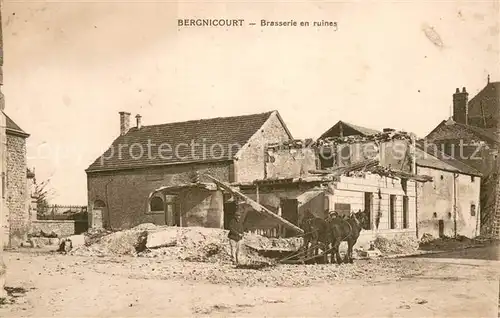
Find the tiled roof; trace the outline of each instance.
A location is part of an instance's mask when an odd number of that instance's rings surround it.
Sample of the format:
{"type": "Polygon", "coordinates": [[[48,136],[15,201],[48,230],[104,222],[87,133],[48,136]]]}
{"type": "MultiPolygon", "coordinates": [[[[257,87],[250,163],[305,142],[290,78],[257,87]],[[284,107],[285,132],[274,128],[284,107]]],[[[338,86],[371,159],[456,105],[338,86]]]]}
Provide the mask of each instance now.
{"type": "Polygon", "coordinates": [[[124,135],[117,138],[103,155],[95,160],[86,171],[128,169],[133,168],[182,163],[232,159],[239,149],[238,146],[242,147],[258,131],[274,112],[281,119],[276,110],[263,113],[239,116],[214,118],[170,123],[158,125],[143,126],[139,129],[133,127],[124,135]],[[150,145],[150,156],[148,155],[148,141],[150,145]],[[122,147],[121,156],[118,147],[122,147]],[[192,142],[198,143],[193,147],[192,142]],[[141,148],[144,153],[141,157],[141,148]]]}
{"type": "Polygon", "coordinates": [[[416,151],[416,161],[417,165],[442,170],[464,174],[479,176],[483,176],[480,172],[466,164],[452,157],[447,155],[440,151],[436,149],[424,149],[425,147],[423,143],[420,141],[416,143],[417,148],[416,151]]]}
{"type": "Polygon", "coordinates": [[[29,136],[29,134],[28,134],[15,123],[9,116],[4,113],[6,118],[6,128],[7,132],[11,132],[19,134],[23,136],[29,136]]]}

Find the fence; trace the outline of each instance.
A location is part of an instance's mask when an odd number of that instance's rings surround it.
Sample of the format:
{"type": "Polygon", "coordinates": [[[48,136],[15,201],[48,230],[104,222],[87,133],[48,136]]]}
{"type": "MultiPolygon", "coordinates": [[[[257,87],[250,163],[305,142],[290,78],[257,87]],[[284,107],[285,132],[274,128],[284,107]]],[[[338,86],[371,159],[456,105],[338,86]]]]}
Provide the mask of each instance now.
{"type": "Polygon", "coordinates": [[[276,238],[283,237],[283,234],[281,229],[279,228],[281,227],[275,227],[277,228],[263,229],[252,229],[248,231],[249,233],[254,234],[255,234],[270,238],[276,238]]]}
{"type": "Polygon", "coordinates": [[[38,207],[37,216],[37,220],[72,220],[87,221],[88,219],[87,206],[65,205],[50,205],[46,206],[38,207]]]}

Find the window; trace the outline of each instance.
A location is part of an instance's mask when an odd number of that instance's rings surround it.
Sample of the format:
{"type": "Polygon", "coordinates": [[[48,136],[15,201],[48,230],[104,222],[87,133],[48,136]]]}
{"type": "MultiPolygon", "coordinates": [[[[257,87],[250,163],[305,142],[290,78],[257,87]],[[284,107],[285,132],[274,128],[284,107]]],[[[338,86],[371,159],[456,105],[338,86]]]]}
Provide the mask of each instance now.
{"type": "Polygon", "coordinates": [[[367,219],[368,225],[367,229],[371,229],[372,225],[371,227],[372,206],[373,198],[373,193],[367,192],[365,192],[364,195],[364,207],[365,211],[367,214],[367,219]]]}
{"type": "Polygon", "coordinates": [[[163,199],[157,196],[155,196],[150,200],[149,207],[150,212],[164,212],[164,203],[163,199]]]}
{"type": "Polygon", "coordinates": [[[475,216],[476,214],[476,208],[475,204],[471,204],[471,216],[475,216]]]}
{"type": "Polygon", "coordinates": [[[403,199],[403,228],[405,229],[409,228],[409,200],[408,196],[404,196],[403,199]]]}
{"type": "Polygon", "coordinates": [[[94,203],[94,208],[97,209],[101,209],[105,207],[106,206],[104,202],[101,200],[96,200],[94,203]]]}
{"type": "Polygon", "coordinates": [[[389,221],[390,229],[395,229],[396,227],[395,213],[396,197],[395,195],[390,195],[390,206],[389,217],[390,217],[389,221]]]}
{"type": "Polygon", "coordinates": [[[321,169],[325,169],[333,167],[335,162],[334,158],[335,156],[334,150],[328,147],[324,147],[320,149],[319,154],[320,167],[321,169]]]}
{"type": "Polygon", "coordinates": [[[444,178],[443,174],[442,176],[441,174],[440,179],[443,180],[444,178]]]}
{"type": "Polygon", "coordinates": [[[475,176],[471,176],[471,182],[475,182],[475,176]]]}

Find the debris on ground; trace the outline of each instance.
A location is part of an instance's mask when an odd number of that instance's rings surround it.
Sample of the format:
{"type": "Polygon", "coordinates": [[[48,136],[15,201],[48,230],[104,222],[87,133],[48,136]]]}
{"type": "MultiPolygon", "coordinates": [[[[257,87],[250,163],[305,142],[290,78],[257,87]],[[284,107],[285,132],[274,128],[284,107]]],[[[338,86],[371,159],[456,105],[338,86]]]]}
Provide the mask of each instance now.
{"type": "MultiPolygon", "coordinates": [[[[85,245],[73,246],[70,252],[71,255],[88,256],[102,256],[130,255],[143,257],[182,260],[201,262],[212,262],[232,263],[230,244],[227,234],[227,230],[213,228],[195,227],[180,227],[158,226],[151,224],[142,224],[131,229],[110,233],[95,233],[91,235],[85,235],[86,241],[85,245]]],[[[273,265],[274,261],[259,254],[259,250],[268,247],[291,249],[296,249],[301,245],[301,240],[271,239],[253,234],[245,234],[240,248],[239,261],[243,264],[256,267],[273,265]]]]}
{"type": "Polygon", "coordinates": [[[35,228],[28,234],[28,237],[35,237],[52,238],[56,238],[60,237],[60,235],[57,230],[45,231],[41,229],[35,228]]]}
{"type": "Polygon", "coordinates": [[[432,236],[432,235],[428,233],[424,233],[421,238],[420,240],[420,244],[427,244],[431,242],[436,239],[432,236]]]}
{"type": "Polygon", "coordinates": [[[468,238],[464,236],[459,235],[458,234],[456,238],[446,237],[432,239],[432,235],[427,235],[424,241],[422,237],[420,244],[420,249],[427,251],[446,251],[451,250],[468,248],[484,244],[487,240],[481,240],[468,238]]]}
{"type": "Polygon", "coordinates": [[[393,238],[389,239],[378,235],[373,243],[374,247],[378,249],[382,253],[387,255],[396,254],[409,254],[414,253],[419,249],[419,244],[416,238],[410,237],[406,235],[397,235],[393,238]]]}

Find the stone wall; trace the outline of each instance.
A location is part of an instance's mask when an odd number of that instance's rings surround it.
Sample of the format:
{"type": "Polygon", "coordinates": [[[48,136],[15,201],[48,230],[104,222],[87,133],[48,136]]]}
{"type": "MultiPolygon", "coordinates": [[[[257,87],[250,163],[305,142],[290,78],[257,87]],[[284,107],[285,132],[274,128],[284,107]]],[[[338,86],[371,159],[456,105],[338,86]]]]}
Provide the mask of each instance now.
{"type": "MultiPolygon", "coordinates": [[[[192,181],[191,177],[194,171],[198,171],[202,174],[207,173],[223,181],[229,182],[232,166],[231,161],[210,163],[177,165],[124,171],[89,173],[87,178],[88,194],[88,210],[90,216],[95,202],[99,200],[105,203],[102,213],[104,226],[114,229],[126,229],[142,223],[159,223],[158,214],[148,213],[149,195],[157,188],[188,183],[192,181]]],[[[201,175],[200,182],[211,182],[206,178],[201,175]]]]}
{"type": "MultiPolygon", "coordinates": [[[[6,202],[7,193],[6,192],[6,141],[6,130],[5,132],[6,119],[4,114],[0,109],[0,252],[4,246],[8,244],[9,241],[8,236],[9,235],[8,208],[6,202]]],[[[0,273],[2,270],[1,266],[2,262],[1,255],[0,254],[0,273]]],[[[0,289],[4,287],[0,285],[0,289]]],[[[0,294],[2,293],[0,290],[0,294]]],[[[1,65],[0,70],[1,72],[1,65]]]]}
{"type": "Polygon", "coordinates": [[[9,211],[8,217],[10,224],[9,230],[10,246],[15,247],[26,240],[28,231],[30,226],[29,207],[30,194],[28,189],[27,178],[26,139],[22,137],[7,132],[7,203],[9,211]]]}
{"type": "Polygon", "coordinates": [[[63,220],[38,220],[36,221],[32,221],[30,233],[36,233],[42,231],[48,234],[54,231],[60,237],[64,237],[85,232],[87,228],[87,221],[63,220]]]}
{"type": "Polygon", "coordinates": [[[308,171],[316,169],[316,154],[313,148],[293,148],[289,149],[274,149],[276,150],[268,149],[265,163],[266,177],[271,179],[276,178],[290,178],[303,177],[310,174],[308,171]]]}

